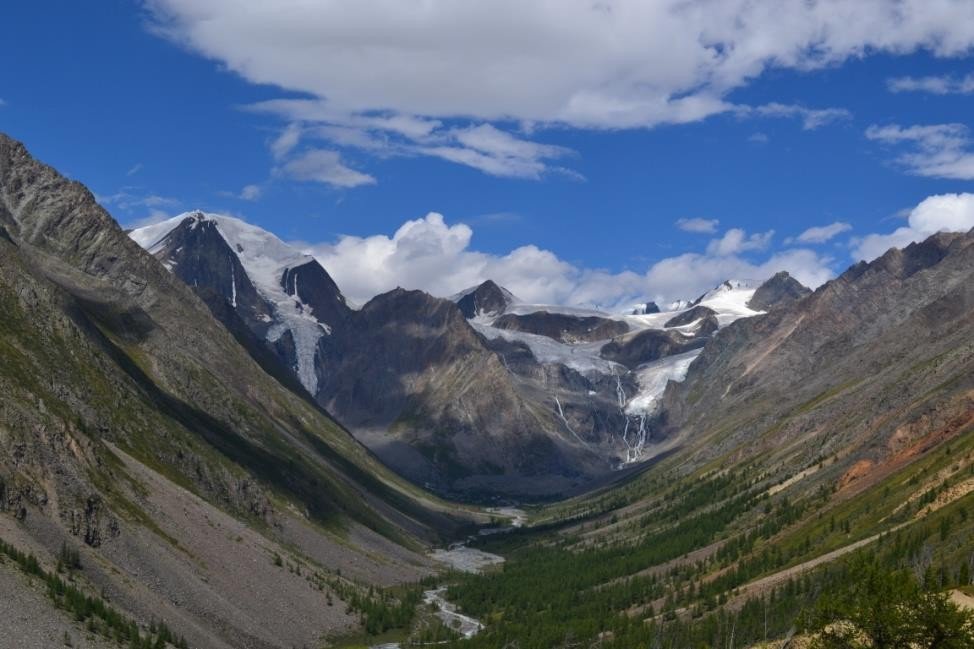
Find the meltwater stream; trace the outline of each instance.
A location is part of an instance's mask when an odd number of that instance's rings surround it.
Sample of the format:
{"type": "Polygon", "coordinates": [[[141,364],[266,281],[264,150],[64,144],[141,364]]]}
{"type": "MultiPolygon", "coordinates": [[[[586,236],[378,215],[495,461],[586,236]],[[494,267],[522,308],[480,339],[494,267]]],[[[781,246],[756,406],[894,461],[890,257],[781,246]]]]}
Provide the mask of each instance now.
{"type": "MultiPolygon", "coordinates": [[[[491,566],[499,565],[504,562],[504,557],[469,547],[464,543],[456,543],[445,549],[439,548],[430,553],[430,557],[437,561],[448,565],[453,569],[465,572],[478,573],[491,566]]],[[[484,625],[478,620],[458,612],[456,605],[445,599],[447,587],[443,586],[438,588],[425,591],[423,598],[425,604],[434,608],[438,616],[445,626],[456,631],[465,639],[469,639],[484,629],[484,625]]],[[[522,526],[527,519],[523,510],[507,507],[488,510],[492,513],[508,518],[510,526],[486,528],[479,531],[479,536],[502,533],[522,526]]],[[[401,643],[385,643],[371,646],[370,649],[401,649],[401,643]]]]}

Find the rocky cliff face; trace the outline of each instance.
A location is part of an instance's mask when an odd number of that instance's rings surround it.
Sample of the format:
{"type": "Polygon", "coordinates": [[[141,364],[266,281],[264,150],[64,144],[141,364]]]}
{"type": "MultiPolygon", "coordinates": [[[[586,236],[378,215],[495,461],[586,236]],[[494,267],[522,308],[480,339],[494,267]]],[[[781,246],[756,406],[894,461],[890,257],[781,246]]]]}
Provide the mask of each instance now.
{"type": "MultiPolygon", "coordinates": [[[[680,313],[666,321],[664,327],[669,328],[687,326],[699,320],[716,317],[716,312],[712,309],[706,306],[698,305],[680,313]]],[[[755,300],[752,298],[749,304],[755,300]]]]}
{"type": "Polygon", "coordinates": [[[611,341],[601,348],[601,354],[603,358],[620,364],[631,370],[648,363],[703,347],[709,339],[709,332],[698,335],[684,335],[677,332],[653,330],[647,330],[638,333],[622,342],[611,341]]]}
{"type": "Polygon", "coordinates": [[[219,231],[216,221],[208,220],[200,213],[186,216],[159,241],[151,243],[154,252],[165,261],[165,266],[190,287],[210,289],[210,294],[219,301],[230,303],[251,328],[260,335],[266,334],[273,311],[270,304],[262,297],[246,272],[237,255],[219,231]]]}
{"type": "Polygon", "coordinates": [[[318,397],[342,421],[369,436],[380,456],[414,479],[447,492],[483,497],[493,494],[543,496],[573,487],[600,463],[598,458],[566,441],[550,414],[521,393],[498,355],[486,347],[482,338],[473,330],[454,303],[416,291],[397,290],[375,297],[353,316],[353,325],[341,342],[341,350],[318,397]]]}
{"type": "Polygon", "coordinates": [[[492,321],[492,326],[499,329],[518,331],[543,336],[568,344],[599,341],[621,336],[629,331],[629,326],[623,321],[597,316],[580,316],[542,311],[527,314],[505,314],[492,321]]]}
{"type": "Polygon", "coordinates": [[[509,291],[491,280],[487,280],[473,289],[464,292],[452,298],[466,318],[470,319],[482,316],[497,316],[503,314],[509,305],[517,301],[516,297],[509,291]]]}

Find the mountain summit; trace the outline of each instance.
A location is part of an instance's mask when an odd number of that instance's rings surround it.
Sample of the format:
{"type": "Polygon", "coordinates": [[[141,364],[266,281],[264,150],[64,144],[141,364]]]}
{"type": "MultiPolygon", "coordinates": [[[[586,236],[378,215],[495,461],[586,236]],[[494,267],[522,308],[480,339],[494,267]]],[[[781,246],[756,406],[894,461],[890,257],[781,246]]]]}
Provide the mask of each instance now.
{"type": "Polygon", "coordinates": [[[345,324],[350,310],[334,281],[312,256],[303,254],[281,241],[271,233],[234,218],[195,211],[130,232],[131,238],[163,262],[166,267],[189,286],[209,289],[208,303],[214,298],[227,302],[258,337],[267,341],[312,395],[316,394],[319,379],[316,359],[324,340],[345,324]]]}
{"type": "Polygon", "coordinates": [[[760,285],[755,291],[753,296],[748,302],[748,307],[762,312],[800,299],[812,293],[812,291],[793,278],[787,271],[780,271],[760,285]]]}
{"type": "Polygon", "coordinates": [[[468,289],[450,298],[455,302],[466,318],[470,319],[483,316],[495,316],[503,314],[509,305],[519,301],[511,292],[490,280],[486,280],[478,286],[468,289]]]}

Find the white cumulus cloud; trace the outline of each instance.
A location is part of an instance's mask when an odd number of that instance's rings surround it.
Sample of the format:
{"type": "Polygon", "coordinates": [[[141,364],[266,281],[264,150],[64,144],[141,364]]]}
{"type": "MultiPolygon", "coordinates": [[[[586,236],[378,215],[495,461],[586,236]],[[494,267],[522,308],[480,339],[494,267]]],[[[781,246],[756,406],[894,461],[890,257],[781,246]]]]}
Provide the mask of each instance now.
{"type": "Polygon", "coordinates": [[[902,54],[924,47],[939,56],[965,55],[974,42],[974,5],[964,0],[821,0],[815,3],[804,0],[620,0],[589,1],[503,0],[487,3],[432,0],[425,2],[340,1],[148,0],[156,31],[226,66],[253,83],[268,84],[326,99],[335,110],[357,113],[379,111],[439,118],[465,116],[488,121],[503,119],[611,128],[694,121],[729,108],[723,97],[769,68],[816,69],[874,53],[902,54]]]}
{"type": "Polygon", "coordinates": [[[448,224],[441,214],[431,213],[425,217],[405,222],[393,235],[343,236],[334,242],[299,245],[316,256],[351,300],[361,302],[398,286],[423,290],[444,298],[490,278],[529,302],[619,308],[650,299],[661,301],[695,297],[728,278],[763,279],[783,269],[807,285],[815,287],[833,276],[832,259],[807,249],[791,249],[772,254],[760,260],[751,260],[739,254],[765,247],[772,233],[723,237],[737,242],[715,253],[688,253],[659,261],[640,272],[630,270],[618,272],[581,267],[559,258],[554,252],[533,245],[521,246],[505,254],[489,254],[472,249],[473,229],[464,223],[448,224]]]}
{"type": "Polygon", "coordinates": [[[892,247],[904,247],[913,242],[921,241],[935,233],[945,231],[967,231],[974,228],[974,193],[957,193],[930,196],[922,201],[909,212],[907,225],[885,234],[871,234],[855,241],[853,255],[856,259],[869,261],[880,256],[892,247]]]}
{"type": "Polygon", "coordinates": [[[850,116],[844,108],[812,108],[777,101],[758,106],[735,105],[727,97],[770,69],[815,70],[872,54],[900,55],[923,49],[942,57],[967,55],[974,44],[974,4],[965,0],[652,0],[496,0],[491,2],[340,0],[262,2],[257,0],[147,0],[152,30],[238,74],[247,81],[301,94],[305,97],[272,99],[251,107],[294,123],[271,147],[278,161],[293,151],[307,124],[334,146],[356,146],[376,155],[430,155],[498,176],[537,179],[552,174],[578,176],[551,162],[565,153],[515,135],[552,127],[599,129],[640,128],[694,122],[719,113],[735,112],[740,116],[797,118],[807,130],[850,116]],[[463,140],[485,124],[519,141],[517,150],[485,150],[463,140]],[[453,132],[446,119],[468,125],[472,133],[453,132]]]}

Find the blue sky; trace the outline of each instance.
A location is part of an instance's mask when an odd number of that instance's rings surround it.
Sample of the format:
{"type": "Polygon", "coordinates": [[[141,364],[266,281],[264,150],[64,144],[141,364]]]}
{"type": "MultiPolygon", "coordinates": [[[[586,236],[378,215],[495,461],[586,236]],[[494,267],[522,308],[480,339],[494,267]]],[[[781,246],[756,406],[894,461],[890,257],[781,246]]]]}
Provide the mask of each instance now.
{"type": "Polygon", "coordinates": [[[0,46],[0,130],[22,140],[35,155],[89,186],[119,222],[129,225],[198,208],[240,216],[316,253],[352,298],[360,300],[399,284],[445,294],[491,274],[532,300],[613,305],[644,298],[676,299],[736,273],[767,274],[781,266],[815,285],[854,261],[944,227],[973,224],[974,147],[967,141],[974,105],[971,3],[846,2],[847,17],[826,6],[805,16],[804,3],[767,3],[763,14],[731,1],[707,6],[709,13],[675,16],[666,2],[564,3],[553,16],[548,3],[522,2],[486,14],[441,3],[301,3],[266,14],[266,4],[215,0],[104,1],[95,3],[49,2],[11,3],[2,10],[8,31],[0,46]],[[724,34],[731,17],[744,26],[724,34]],[[796,241],[809,228],[832,226],[796,241]],[[952,195],[922,208],[925,198],[952,195]]]}

